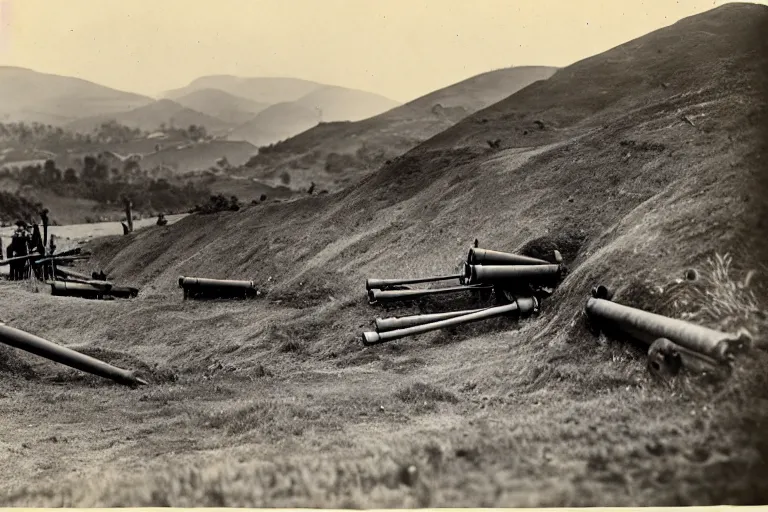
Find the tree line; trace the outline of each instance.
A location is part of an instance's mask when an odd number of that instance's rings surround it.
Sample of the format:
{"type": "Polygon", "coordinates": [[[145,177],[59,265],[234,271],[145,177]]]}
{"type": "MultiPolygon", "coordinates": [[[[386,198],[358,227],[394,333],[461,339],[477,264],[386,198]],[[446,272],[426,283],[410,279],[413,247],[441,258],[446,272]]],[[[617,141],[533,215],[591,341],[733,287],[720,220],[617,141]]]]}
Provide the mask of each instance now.
{"type": "MultiPolygon", "coordinates": [[[[64,197],[89,199],[105,205],[121,205],[127,197],[131,200],[136,211],[175,213],[186,211],[209,198],[210,194],[208,190],[188,182],[170,177],[154,177],[135,161],[127,161],[120,167],[110,167],[105,159],[95,156],[84,156],[80,169],[68,168],[63,170],[58,167],[55,160],[49,159],[42,165],[26,165],[17,176],[20,185],[30,187],[36,190],[47,190],[64,197]]],[[[4,171],[1,175],[13,175],[8,171],[4,171]]]]}

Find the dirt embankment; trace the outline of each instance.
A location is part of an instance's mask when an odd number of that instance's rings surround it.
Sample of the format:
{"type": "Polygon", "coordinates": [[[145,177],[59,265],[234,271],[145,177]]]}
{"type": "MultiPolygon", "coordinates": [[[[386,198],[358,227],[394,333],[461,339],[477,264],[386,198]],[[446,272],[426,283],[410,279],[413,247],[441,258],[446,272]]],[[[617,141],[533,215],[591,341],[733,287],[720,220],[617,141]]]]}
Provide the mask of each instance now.
{"type": "MultiPolygon", "coordinates": [[[[154,228],[94,244],[95,266],[143,290],[136,302],[84,303],[32,294],[22,286],[7,288],[6,321],[54,339],[134,358],[152,372],[153,387],[133,392],[102,383],[92,389],[63,377],[50,384],[55,369],[21,355],[19,362],[0,361],[16,375],[38,376],[28,381],[10,380],[2,421],[6,502],[13,505],[334,507],[688,505],[764,503],[768,448],[761,425],[768,419],[765,373],[765,268],[760,237],[766,205],[764,128],[765,44],[758,36],[768,20],[766,7],[738,4],[719,8],[563,70],[546,82],[535,84],[425,143],[342,193],[287,203],[258,205],[233,213],[188,217],[169,227],[154,228]],[[438,274],[456,269],[474,237],[485,247],[540,255],[556,247],[564,252],[570,273],[537,317],[517,323],[498,320],[370,348],[361,347],[359,335],[375,317],[416,312],[403,306],[382,312],[365,304],[364,278],[438,274]],[[582,311],[591,286],[600,282],[617,289],[615,300],[724,329],[749,328],[756,335],[753,355],[725,382],[682,377],[666,387],[647,376],[643,350],[623,340],[596,338],[584,326],[582,311]],[[182,303],[178,275],[256,280],[266,294],[250,303],[182,303]],[[690,266],[702,272],[697,286],[671,285],[690,266]],[[73,486],[56,469],[77,466],[73,486]],[[497,134],[503,144],[494,150],[485,141],[497,134]],[[68,442],[47,441],[56,434],[68,442]]],[[[424,307],[437,312],[448,304],[434,301],[424,307]]]]}

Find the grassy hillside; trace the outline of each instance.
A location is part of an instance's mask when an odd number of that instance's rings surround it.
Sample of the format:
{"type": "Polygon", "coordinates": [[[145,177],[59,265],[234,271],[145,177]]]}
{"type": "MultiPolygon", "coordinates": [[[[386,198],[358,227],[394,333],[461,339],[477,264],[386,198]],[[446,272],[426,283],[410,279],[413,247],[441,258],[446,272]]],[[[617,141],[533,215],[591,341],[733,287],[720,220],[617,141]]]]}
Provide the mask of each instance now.
{"type": "Polygon", "coordinates": [[[370,171],[379,167],[387,161],[408,151],[419,143],[449,127],[469,114],[498,101],[535,81],[549,78],[556,70],[550,67],[517,67],[484,73],[424,96],[374,117],[358,122],[322,123],[302,133],[268,148],[263,148],[243,172],[261,180],[284,184],[285,176],[289,176],[289,185],[297,189],[306,189],[313,181],[323,188],[335,190],[359,181],[370,171]]]}
{"type": "MultiPolygon", "coordinates": [[[[172,226],[99,241],[90,268],[103,268],[122,282],[143,286],[135,303],[80,302],[32,293],[23,285],[3,287],[2,308],[15,325],[147,374],[153,385],[133,392],[8,350],[0,354],[5,382],[1,439],[7,448],[0,487],[8,506],[456,507],[665,506],[765,503],[768,446],[762,426],[768,420],[765,329],[765,215],[768,211],[764,145],[768,7],[730,3],[563,70],[466,119],[340,193],[209,216],[188,216],[172,226]],[[520,322],[497,320],[369,348],[362,348],[358,337],[375,317],[417,312],[402,307],[384,311],[365,304],[364,278],[429,275],[454,270],[476,236],[484,247],[535,254],[558,247],[571,272],[537,317],[520,322]],[[750,328],[757,347],[726,382],[681,376],[666,387],[648,377],[643,350],[621,340],[594,338],[584,326],[582,312],[591,287],[598,282],[617,289],[615,300],[677,317],[689,313],[702,324],[721,329],[750,328]],[[257,280],[265,296],[247,304],[182,302],[178,275],[257,280]],[[702,272],[701,288],[669,287],[690,266],[702,272]],[[502,149],[490,149],[484,141],[491,133],[503,138],[502,149]],[[730,251],[734,260],[715,258],[730,251]]],[[[449,304],[432,302],[427,309],[442,310],[449,304]]]]}
{"type": "Polygon", "coordinates": [[[244,98],[236,96],[221,90],[208,88],[196,90],[174,99],[177,103],[191,109],[236,125],[249,121],[254,115],[268,107],[270,104],[257,102],[244,98]]]}
{"type": "Polygon", "coordinates": [[[29,69],[7,66],[0,66],[0,122],[13,122],[22,121],[61,125],[70,120],[81,117],[121,112],[137,108],[154,102],[151,98],[131,93],[116,90],[80,79],[37,72],[29,69]]]}
{"type": "Polygon", "coordinates": [[[89,133],[96,129],[103,123],[110,121],[115,121],[122,125],[147,131],[153,131],[162,125],[186,128],[191,125],[204,126],[209,133],[218,133],[225,132],[233,126],[224,121],[188,108],[168,99],[163,99],[129,111],[100,115],[79,119],[67,124],[68,129],[85,133],[89,133]]]}

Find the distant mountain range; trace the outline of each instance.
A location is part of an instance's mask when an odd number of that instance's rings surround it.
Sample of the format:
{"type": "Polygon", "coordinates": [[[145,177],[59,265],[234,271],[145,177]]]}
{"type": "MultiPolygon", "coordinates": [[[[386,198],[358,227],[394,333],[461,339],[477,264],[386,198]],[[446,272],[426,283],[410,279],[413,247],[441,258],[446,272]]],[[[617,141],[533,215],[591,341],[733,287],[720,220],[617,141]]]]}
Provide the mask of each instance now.
{"type": "Polygon", "coordinates": [[[151,98],[106,87],[81,79],[37,72],[28,69],[8,66],[0,66],[0,122],[22,121],[61,125],[79,118],[99,115],[116,114],[149,105],[155,101],[151,98]]]}
{"type": "Polygon", "coordinates": [[[218,136],[259,145],[267,145],[297,134],[323,121],[355,121],[376,115],[399,106],[397,102],[373,93],[292,78],[253,78],[222,75],[202,77],[181,88],[166,92],[160,100],[109,88],[81,79],[48,74],[17,67],[0,67],[0,122],[34,122],[59,126],[89,134],[101,124],[112,120],[130,127],[152,132],[161,125],[187,128],[191,124],[205,127],[208,132],[218,136]]]}

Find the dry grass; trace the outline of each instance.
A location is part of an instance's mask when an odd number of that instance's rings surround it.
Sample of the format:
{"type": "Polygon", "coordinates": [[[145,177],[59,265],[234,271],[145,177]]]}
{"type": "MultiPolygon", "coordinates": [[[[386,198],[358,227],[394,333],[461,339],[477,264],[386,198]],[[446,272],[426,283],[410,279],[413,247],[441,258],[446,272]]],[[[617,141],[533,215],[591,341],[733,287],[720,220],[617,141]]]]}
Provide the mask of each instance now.
{"type": "MultiPolygon", "coordinates": [[[[50,382],[58,368],[22,354],[5,366],[32,368],[34,380],[7,379],[0,427],[4,505],[357,507],[597,506],[752,504],[766,502],[766,353],[759,345],[726,380],[707,382],[686,374],[664,386],[645,371],[645,350],[621,338],[595,339],[580,319],[591,287],[601,283],[617,289],[616,301],[680,317],[687,312],[709,327],[750,329],[758,341],[765,335],[765,323],[750,301],[765,309],[760,272],[746,278],[757,257],[734,250],[761,227],[738,196],[765,201],[752,180],[764,170],[759,160],[745,158],[761,133],[745,120],[763,98],[755,92],[757,59],[749,33],[766,13],[762,6],[732,5],[563,71],[432,140],[339,194],[280,204],[267,204],[203,218],[190,216],[167,229],[156,229],[94,243],[95,263],[143,291],[138,299],[107,304],[50,297],[11,285],[2,286],[5,321],[57,341],[102,349],[107,360],[170,371],[178,377],[136,392],[108,384],[93,388],[80,381],[50,382]],[[490,249],[546,252],[563,244],[570,273],[535,318],[484,323],[450,332],[431,333],[378,347],[361,347],[359,335],[382,310],[366,305],[363,284],[366,277],[437,275],[453,268],[475,238],[490,249]],[[248,302],[182,302],[176,281],[180,274],[257,280],[265,295],[248,302]],[[697,129],[679,120],[678,111],[702,110],[713,129],[697,129]],[[700,278],[674,290],[668,286],[688,268],[699,268],[700,278]],[[496,131],[507,134],[500,150],[488,151],[485,142],[496,131]],[[665,150],[625,152],[630,141],[665,150]],[[542,119],[547,129],[523,135],[536,119],[542,119]],[[648,82],[647,75],[670,80],[668,89],[648,82]],[[719,34],[701,45],[701,30],[719,34]],[[63,468],[78,468],[69,479],[63,468]]],[[[394,306],[386,314],[410,314],[469,304],[458,300],[394,306]]]]}

